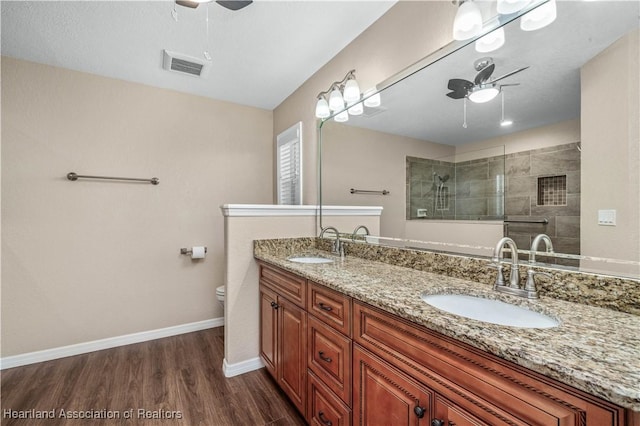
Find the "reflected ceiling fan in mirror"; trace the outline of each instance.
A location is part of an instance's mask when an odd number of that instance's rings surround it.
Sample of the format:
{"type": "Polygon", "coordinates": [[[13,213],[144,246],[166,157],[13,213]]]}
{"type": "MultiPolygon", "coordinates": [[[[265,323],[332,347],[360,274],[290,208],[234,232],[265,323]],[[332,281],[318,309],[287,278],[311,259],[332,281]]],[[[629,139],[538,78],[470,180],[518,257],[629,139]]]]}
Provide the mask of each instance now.
{"type": "MultiPolygon", "coordinates": [[[[218,0],[215,2],[224,7],[233,11],[239,10],[247,6],[253,2],[252,0],[218,0]]],[[[213,0],[176,0],[176,4],[186,7],[191,8],[197,8],[199,4],[204,3],[208,3],[213,0]]]]}
{"type": "Polygon", "coordinates": [[[520,83],[500,84],[496,84],[500,81],[529,68],[528,66],[521,68],[515,70],[496,78],[491,78],[495,69],[495,65],[492,58],[487,57],[476,60],[474,64],[475,69],[479,71],[473,82],[467,80],[455,78],[449,80],[447,88],[453,90],[445,95],[453,99],[461,99],[466,98],[475,103],[485,103],[495,98],[501,92],[502,87],[518,85],[520,83]]]}

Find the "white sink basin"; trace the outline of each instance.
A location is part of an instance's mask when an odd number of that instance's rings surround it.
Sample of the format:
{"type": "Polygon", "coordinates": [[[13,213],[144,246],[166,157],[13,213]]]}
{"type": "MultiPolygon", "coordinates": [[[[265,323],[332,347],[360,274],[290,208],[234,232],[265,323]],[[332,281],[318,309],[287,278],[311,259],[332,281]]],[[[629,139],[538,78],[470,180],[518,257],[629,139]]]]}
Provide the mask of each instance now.
{"type": "Polygon", "coordinates": [[[287,259],[287,260],[298,263],[315,264],[330,263],[334,262],[334,260],[328,258],[316,256],[301,256],[299,257],[291,257],[287,259]]]}
{"type": "Polygon", "coordinates": [[[430,305],[447,312],[467,318],[490,323],[507,326],[525,328],[551,328],[559,326],[559,322],[553,318],[548,316],[525,308],[500,301],[475,296],[451,294],[437,294],[433,295],[422,295],[422,299],[430,305]]]}

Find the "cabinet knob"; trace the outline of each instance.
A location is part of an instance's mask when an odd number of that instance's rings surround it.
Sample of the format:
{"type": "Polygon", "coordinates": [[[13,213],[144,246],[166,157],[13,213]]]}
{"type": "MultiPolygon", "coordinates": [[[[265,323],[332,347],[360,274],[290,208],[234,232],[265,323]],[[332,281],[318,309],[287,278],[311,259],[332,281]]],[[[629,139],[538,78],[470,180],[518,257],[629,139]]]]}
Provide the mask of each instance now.
{"type": "Polygon", "coordinates": [[[277,309],[279,308],[279,306],[276,302],[272,301],[270,305],[271,305],[272,308],[277,309]]]}
{"type": "Polygon", "coordinates": [[[444,421],[440,419],[432,419],[431,424],[431,426],[444,426],[444,421]]]}
{"type": "Polygon", "coordinates": [[[332,422],[324,417],[324,412],[319,410],[318,417],[323,424],[327,426],[332,426],[332,422]]]}
{"type": "Polygon", "coordinates": [[[325,356],[323,351],[319,351],[318,354],[319,357],[324,361],[329,363],[333,360],[329,357],[325,356]]]}
{"type": "Polygon", "coordinates": [[[321,302],[317,304],[321,307],[319,308],[326,311],[332,311],[332,307],[325,304],[321,302]]]}
{"type": "Polygon", "coordinates": [[[414,409],[414,412],[418,418],[423,418],[425,414],[426,411],[425,408],[418,406],[417,405],[414,409]]]}

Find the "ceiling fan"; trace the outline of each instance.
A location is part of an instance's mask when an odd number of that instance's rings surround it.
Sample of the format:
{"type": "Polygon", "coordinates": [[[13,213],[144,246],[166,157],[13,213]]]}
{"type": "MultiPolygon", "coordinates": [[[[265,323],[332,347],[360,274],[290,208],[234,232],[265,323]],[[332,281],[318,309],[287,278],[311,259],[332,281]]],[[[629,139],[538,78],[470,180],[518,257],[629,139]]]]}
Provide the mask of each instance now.
{"type": "MultiPolygon", "coordinates": [[[[233,11],[239,10],[247,6],[253,2],[252,0],[216,0],[216,3],[224,7],[233,11]]],[[[212,0],[198,0],[200,1],[192,0],[176,0],[176,4],[186,7],[193,8],[197,8],[199,4],[204,3],[210,2],[212,0]]]]}
{"type": "Polygon", "coordinates": [[[473,102],[478,103],[482,103],[490,101],[498,95],[503,87],[520,85],[518,83],[504,84],[498,85],[497,82],[529,68],[529,66],[517,69],[499,77],[491,79],[491,76],[496,68],[492,58],[479,58],[474,64],[475,69],[479,71],[473,82],[462,79],[450,79],[447,88],[453,91],[446,94],[449,98],[456,99],[467,98],[473,102]]]}

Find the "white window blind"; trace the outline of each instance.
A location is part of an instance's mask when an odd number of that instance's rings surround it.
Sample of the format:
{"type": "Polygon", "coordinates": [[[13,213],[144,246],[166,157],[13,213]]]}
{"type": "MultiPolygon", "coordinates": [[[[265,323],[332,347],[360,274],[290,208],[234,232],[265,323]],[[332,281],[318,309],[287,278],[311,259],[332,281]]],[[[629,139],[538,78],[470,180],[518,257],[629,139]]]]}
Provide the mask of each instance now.
{"type": "Polygon", "coordinates": [[[289,205],[302,205],[302,123],[298,122],[297,124],[286,130],[277,136],[277,190],[278,204],[289,205]]]}

